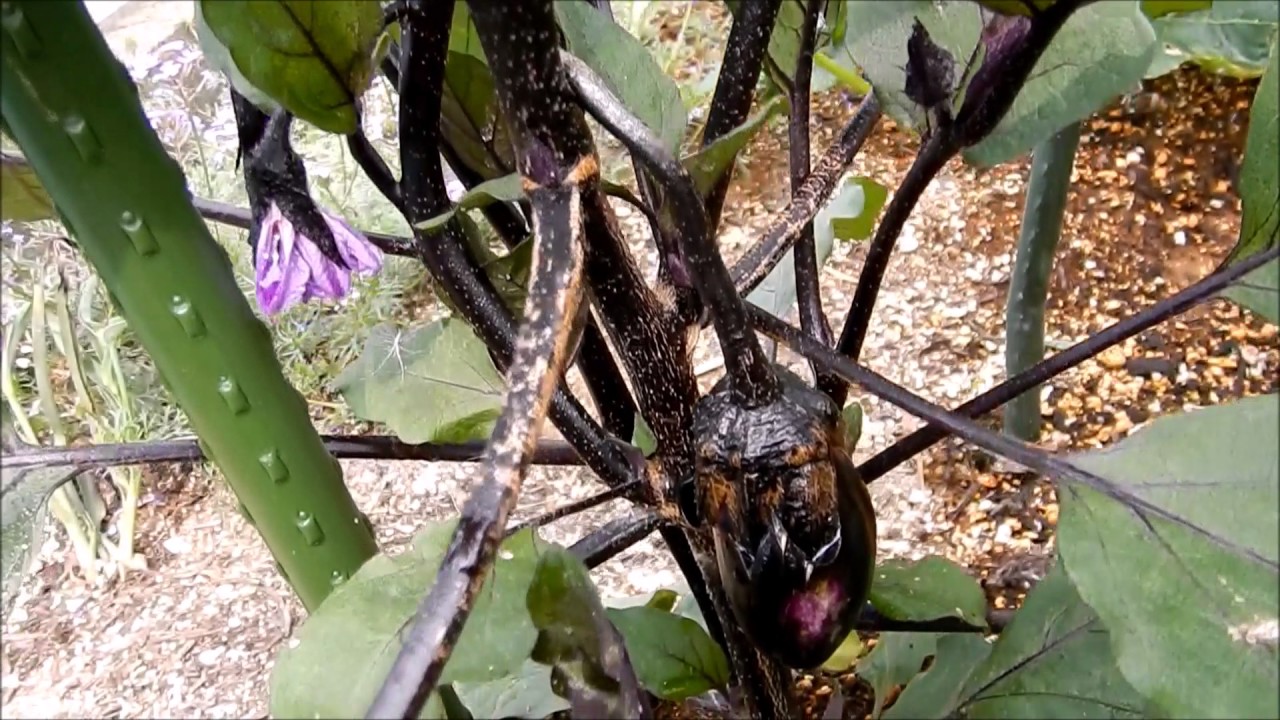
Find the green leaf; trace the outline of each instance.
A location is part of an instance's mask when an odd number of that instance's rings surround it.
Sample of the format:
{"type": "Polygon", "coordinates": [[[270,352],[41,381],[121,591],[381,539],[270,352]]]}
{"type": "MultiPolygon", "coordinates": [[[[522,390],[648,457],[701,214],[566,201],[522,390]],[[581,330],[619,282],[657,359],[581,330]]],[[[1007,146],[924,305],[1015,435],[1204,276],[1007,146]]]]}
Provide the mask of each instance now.
{"type": "Polygon", "coordinates": [[[1067,570],[1083,600],[1093,608],[1112,632],[1111,645],[1119,667],[1131,686],[1158,705],[1162,715],[1181,717],[1275,717],[1280,714],[1280,665],[1277,661],[1275,626],[1280,597],[1275,567],[1280,520],[1275,509],[1280,501],[1280,396],[1270,394],[1163,418],[1109,449],[1076,456],[1073,463],[1114,481],[1149,502],[1255,554],[1256,558],[1223,546],[1171,522],[1149,516],[1093,490],[1071,484],[1060,487],[1059,548],[1067,570]]]}
{"type": "MultiPolygon", "coordinates": [[[[38,553],[43,542],[48,500],[53,491],[80,474],[81,469],[65,466],[25,469],[11,469],[0,466],[0,540],[0,573],[2,573],[4,614],[7,614],[12,599],[38,553]]],[[[4,432],[11,432],[7,413],[4,419],[4,432]]]]}
{"type": "Polygon", "coordinates": [[[1223,291],[1222,295],[1244,306],[1273,323],[1280,323],[1280,260],[1273,260],[1257,268],[1223,291]]]}
{"type": "Polygon", "coordinates": [[[699,193],[705,197],[720,179],[732,166],[741,151],[772,116],[787,105],[787,98],[780,96],[775,96],[769,100],[761,110],[733,130],[717,139],[697,152],[683,158],[682,162],[689,173],[699,193]]]}
{"type": "Polygon", "coordinates": [[[209,30],[225,46],[242,77],[295,115],[328,132],[347,134],[358,129],[356,101],[365,90],[371,74],[373,54],[383,27],[380,4],[355,0],[281,0],[269,3],[240,0],[201,0],[200,11],[209,30]]]}
{"type": "Polygon", "coordinates": [[[657,608],[642,606],[622,609],[607,609],[607,616],[624,638],[628,654],[641,685],[647,690],[662,699],[676,701],[699,695],[712,689],[726,688],[730,678],[728,661],[720,647],[696,621],[657,608]]]}
{"type": "Polygon", "coordinates": [[[569,704],[551,690],[551,668],[526,659],[518,671],[509,676],[486,682],[454,682],[453,687],[459,698],[474,718],[520,718],[541,719],[569,708],[569,704]]]}
{"type": "Polygon", "coordinates": [[[57,217],[52,201],[31,166],[22,158],[3,153],[0,157],[0,219],[23,222],[29,222],[53,219],[57,217]]]}
{"type": "MultiPolygon", "coordinates": [[[[820,270],[830,256],[833,247],[835,234],[833,219],[840,217],[860,216],[867,206],[865,192],[858,180],[852,178],[845,181],[838,191],[834,193],[826,206],[817,213],[814,222],[814,232],[817,264],[820,270]]],[[[795,286],[794,253],[789,251],[755,290],[750,293],[748,300],[776,316],[784,317],[795,303],[796,293],[795,286]]]]}
{"type": "Polygon", "coordinates": [[[485,263],[482,267],[508,307],[516,317],[522,317],[532,266],[533,239],[529,237],[508,252],[485,263]]]}
{"type": "MultiPolygon", "coordinates": [[[[1103,2],[1085,6],[1074,13],[1047,48],[1004,118],[987,138],[964,151],[964,158],[973,165],[990,166],[1014,159],[1070,123],[1086,117],[1141,81],[1156,50],[1155,32],[1135,2],[1103,2]]],[[[834,56],[863,68],[886,112],[899,123],[919,130],[924,127],[924,114],[905,94],[906,47],[914,17],[919,17],[933,40],[952,55],[962,67],[977,45],[981,27],[980,7],[967,3],[934,3],[927,0],[887,3],[850,3],[847,40],[834,56]]],[[[962,93],[952,102],[959,109],[962,93]]]]}
{"type": "Polygon", "coordinates": [[[1162,16],[1152,21],[1161,49],[1156,58],[1157,68],[1147,71],[1150,77],[1169,71],[1186,62],[1194,62],[1206,71],[1245,78],[1261,76],[1267,65],[1271,41],[1280,22],[1280,10],[1275,2],[1258,2],[1254,0],[1215,0],[1208,9],[1162,16]]]}
{"type": "Polygon", "coordinates": [[[930,633],[897,632],[882,634],[871,652],[857,666],[857,674],[870,684],[875,694],[872,716],[873,720],[881,716],[886,698],[893,688],[904,685],[922,671],[925,660],[935,655],[937,641],[946,634],[930,633]]]}
{"type": "Polygon", "coordinates": [[[966,162],[980,166],[992,166],[1015,159],[1070,124],[1088,117],[1119,95],[1128,92],[1141,82],[1157,51],[1155,31],[1136,3],[1128,2],[1100,2],[1078,9],[1059,31],[1036,65],[1008,112],[990,135],[963,153],[966,162]]]}
{"type": "Polygon", "coordinates": [[[949,710],[957,706],[965,685],[971,674],[991,653],[992,647],[979,636],[972,634],[951,634],[937,638],[935,659],[930,668],[909,683],[894,703],[882,716],[887,719],[922,720],[935,718],[942,719],[950,716],[949,710]]]}
{"type": "Polygon", "coordinates": [[[677,153],[682,142],[687,123],[686,111],[677,86],[660,68],[644,45],[606,15],[585,2],[556,2],[554,6],[569,51],[589,66],[632,113],[652,130],[670,152],[677,153]]]}
{"type": "Polygon", "coordinates": [[[1213,6],[1213,0],[1141,0],[1140,4],[1143,12],[1150,19],[1157,19],[1165,15],[1192,12],[1208,9],[1213,6]]]}
{"type": "MultiPolygon", "coordinates": [[[[784,2],[779,6],[768,49],[769,57],[789,80],[794,78],[801,41],[801,31],[805,13],[805,4],[800,2],[784,2]]],[[[823,10],[824,15],[815,38],[815,51],[826,47],[845,31],[846,2],[827,2],[823,10]]],[[[821,71],[816,65],[811,80],[811,92],[816,94],[827,90],[834,86],[836,79],[832,74],[821,71]]],[[[739,13],[740,1],[731,0],[727,4],[733,14],[739,13]]],[[[773,78],[767,71],[766,76],[773,78]]]]}
{"type": "MultiPolygon", "coordinates": [[[[270,678],[272,717],[361,717],[375,696],[402,645],[403,636],[420,600],[432,585],[457,523],[456,519],[428,524],[414,539],[410,549],[396,556],[378,555],[371,559],[306,619],[297,634],[297,644],[280,652],[270,678]]],[[[441,678],[441,684],[498,681],[522,671],[537,635],[524,604],[539,557],[551,547],[536,538],[532,530],[524,530],[505,540],[441,678]]]]}
{"type": "Polygon", "coordinates": [[[419,229],[426,231],[433,231],[443,226],[460,210],[480,209],[496,202],[511,202],[525,198],[522,180],[518,173],[514,173],[480,183],[465,193],[449,211],[429,218],[414,225],[419,229]]]}
{"type": "Polygon", "coordinates": [[[1121,677],[1111,653],[1108,632],[1091,608],[1082,602],[1059,564],[1032,590],[1008,627],[1002,632],[986,661],[973,672],[953,713],[971,718],[1129,718],[1148,717],[1145,700],[1121,677]]]}
{"type": "Polygon", "coordinates": [[[1237,244],[1228,259],[1233,262],[1274,246],[1280,239],[1280,168],[1276,160],[1280,155],[1280,43],[1273,41],[1267,70],[1260,81],[1251,106],[1249,126],[1244,158],[1239,178],[1242,207],[1241,233],[1237,244]]]}
{"type": "Polygon", "coordinates": [[[930,556],[917,561],[889,560],[877,566],[869,597],[871,603],[879,613],[891,619],[923,621],[948,617],[957,617],[973,625],[985,627],[986,596],[978,582],[961,567],[941,556],[930,556]]]}
{"type": "Polygon", "coordinates": [[[674,608],[679,596],[674,590],[662,588],[654,592],[652,596],[643,606],[670,613],[674,608]]]}
{"type": "Polygon", "coordinates": [[[853,631],[849,633],[829,658],[822,663],[821,668],[824,672],[835,673],[842,673],[853,667],[862,655],[865,648],[857,632],[853,631]]]}
{"type": "Polygon", "coordinates": [[[835,218],[830,222],[836,239],[847,241],[859,241],[869,239],[874,232],[876,220],[888,197],[888,188],[866,177],[856,177],[851,180],[863,190],[863,202],[861,211],[854,216],[835,218]]]}
{"type": "Polygon", "coordinates": [[[335,387],[359,418],[384,423],[402,440],[409,443],[435,442],[440,443],[487,439],[500,411],[506,393],[503,379],[494,366],[484,345],[464,321],[446,318],[406,332],[385,323],[372,330],[361,357],[345,369],[335,381],[335,387]]]}
{"type": "Polygon", "coordinates": [[[531,658],[552,668],[552,685],[557,694],[568,699],[574,717],[632,717],[640,715],[643,698],[623,637],[611,623],[582,562],[569,552],[559,548],[553,548],[543,554],[538,563],[534,579],[527,592],[527,609],[539,634],[531,658]]]}
{"type": "Polygon", "coordinates": [[[631,443],[642,451],[645,457],[649,457],[657,448],[657,441],[650,426],[638,412],[635,416],[635,423],[631,443]]]}
{"type": "Polygon", "coordinates": [[[860,402],[853,400],[845,407],[841,414],[844,425],[846,447],[852,452],[856,447],[861,435],[864,412],[860,402]]]}

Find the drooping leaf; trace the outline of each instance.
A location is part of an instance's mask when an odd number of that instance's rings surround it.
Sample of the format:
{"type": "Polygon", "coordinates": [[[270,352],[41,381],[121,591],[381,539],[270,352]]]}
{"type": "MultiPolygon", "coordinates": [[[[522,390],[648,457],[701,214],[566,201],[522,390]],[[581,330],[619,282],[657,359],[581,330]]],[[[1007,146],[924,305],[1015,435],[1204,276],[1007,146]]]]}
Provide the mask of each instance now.
{"type": "Polygon", "coordinates": [[[1272,43],[1267,70],[1259,82],[1250,111],[1250,118],[1244,158],[1239,177],[1242,211],[1240,238],[1230,257],[1230,261],[1237,261],[1280,243],[1280,168],[1277,160],[1280,156],[1280,37],[1272,43]]]}
{"type": "Polygon", "coordinates": [[[558,2],[553,5],[569,51],[592,69],[624,105],[658,137],[670,152],[677,153],[683,138],[687,123],[687,114],[678,89],[673,80],[663,72],[644,45],[619,25],[588,3],[576,2],[558,2]]]}
{"type": "MultiPolygon", "coordinates": [[[[56,466],[43,468],[19,469],[0,468],[0,570],[2,574],[4,615],[7,615],[11,601],[39,551],[43,541],[48,501],[54,490],[73,479],[81,472],[77,467],[56,466]]],[[[4,417],[5,431],[9,432],[9,419],[4,417]]]]}
{"type": "Polygon", "coordinates": [[[867,177],[854,177],[849,181],[857,184],[863,190],[863,203],[861,211],[853,216],[833,218],[832,227],[836,239],[847,241],[862,241],[870,238],[874,232],[877,218],[888,198],[888,188],[867,177]]]}
{"type": "MultiPolygon", "coordinates": [[[[410,549],[395,556],[378,555],[371,559],[306,619],[296,635],[297,644],[280,652],[270,678],[272,717],[363,717],[395,658],[418,603],[431,586],[457,523],[456,519],[428,524],[414,539],[410,549]]],[[[524,603],[539,557],[551,547],[536,538],[532,530],[524,530],[505,540],[441,678],[441,683],[483,683],[502,680],[522,671],[537,635],[524,603]]]]}
{"type": "Polygon", "coordinates": [[[209,30],[224,45],[243,78],[298,117],[326,131],[345,135],[358,129],[356,102],[368,85],[376,46],[383,27],[380,4],[353,0],[279,0],[270,3],[241,0],[200,1],[200,11],[209,30]]]}
{"type": "Polygon", "coordinates": [[[1082,602],[1059,564],[1037,584],[998,639],[986,661],[973,672],[953,713],[972,718],[1148,718],[1145,700],[1120,675],[1111,652],[1107,630],[1090,607],[1082,602]]]}
{"type": "Polygon", "coordinates": [[[986,597],[979,583],[961,567],[941,556],[930,556],[917,561],[889,560],[877,566],[869,597],[870,601],[877,611],[886,617],[899,620],[929,620],[947,617],[957,617],[973,625],[985,627],[986,597]]]}
{"type": "Polygon", "coordinates": [[[451,210],[416,224],[417,228],[426,231],[432,231],[443,226],[460,210],[480,209],[496,202],[508,202],[523,199],[525,195],[520,175],[516,172],[505,176],[480,183],[464,194],[451,210]]]}
{"type": "Polygon", "coordinates": [[[1273,323],[1280,323],[1280,260],[1273,260],[1252,271],[1224,290],[1222,294],[1233,301],[1248,308],[1273,323]]]}
{"type": "Polygon", "coordinates": [[[508,252],[490,260],[483,265],[484,270],[509,309],[518,317],[523,313],[532,264],[533,239],[526,239],[508,252]]]}
{"type": "Polygon", "coordinates": [[[641,450],[645,457],[650,456],[657,448],[657,441],[650,426],[638,412],[635,416],[635,422],[631,444],[635,446],[641,450]]]}
{"type": "Polygon", "coordinates": [[[860,403],[854,399],[842,411],[841,415],[845,425],[845,442],[851,453],[856,447],[861,435],[864,412],[860,403]]]}
{"type": "Polygon", "coordinates": [[[1114,481],[1154,505],[1169,511],[1244,549],[1235,551],[1172,522],[1150,516],[1090,489],[1068,484],[1060,489],[1061,514],[1058,535],[1060,553],[1082,599],[1093,608],[1112,632],[1111,645],[1121,672],[1135,689],[1152,700],[1167,717],[1274,717],[1280,714],[1280,665],[1277,661],[1276,627],[1280,590],[1275,564],[1280,548],[1280,520],[1275,509],[1280,501],[1280,396],[1268,395],[1163,418],[1109,449],[1076,456],[1072,462],[1114,481]]]}
{"type": "MultiPolygon", "coordinates": [[[[835,238],[834,219],[861,216],[867,208],[865,190],[855,179],[845,181],[839,190],[834,193],[826,206],[816,214],[814,221],[814,232],[817,264],[820,270],[830,256],[835,238]]],[[[749,294],[748,299],[776,316],[784,317],[795,303],[795,286],[794,253],[788,252],[756,289],[749,294]]]]}
{"type": "MultiPolygon", "coordinates": [[[[967,162],[987,167],[1016,158],[1068,124],[1088,116],[1115,97],[1129,90],[1141,80],[1155,52],[1155,32],[1135,2],[1105,2],[1091,4],[1074,12],[1041,57],[1009,111],[989,136],[963,153],[967,162]]],[[[836,58],[862,66],[886,112],[898,122],[919,130],[924,127],[924,113],[906,97],[907,42],[915,18],[919,17],[934,42],[962,63],[972,56],[982,28],[978,5],[965,3],[934,3],[926,0],[887,3],[850,3],[846,42],[837,51],[836,58]]]]}
{"type": "Polygon", "coordinates": [[[213,33],[205,19],[203,9],[204,2],[198,2],[193,13],[193,28],[205,59],[211,68],[223,73],[236,91],[260,109],[269,114],[279,109],[279,104],[269,95],[258,88],[241,73],[227,46],[213,33]]]}
{"type": "Polygon", "coordinates": [[[717,182],[729,169],[741,151],[772,116],[787,105],[786,97],[774,96],[758,112],[736,128],[698,151],[683,158],[682,162],[689,173],[698,191],[704,196],[714,187],[717,182]]]}
{"type": "Polygon", "coordinates": [[[872,716],[873,720],[880,717],[888,695],[896,687],[903,686],[922,671],[925,660],[935,654],[938,640],[944,634],[902,632],[898,633],[884,633],[878,638],[876,646],[857,666],[857,674],[870,684],[875,694],[872,716]]]}
{"type": "Polygon", "coordinates": [[[539,720],[569,708],[569,704],[551,690],[551,668],[527,659],[515,674],[485,682],[454,682],[453,687],[459,698],[474,718],[525,718],[539,720]]]}
{"type": "Polygon", "coordinates": [[[537,640],[531,655],[533,660],[551,667],[552,686],[557,695],[568,699],[574,717],[636,717],[649,711],[622,636],[610,621],[584,566],[571,552],[553,547],[542,554],[527,593],[527,609],[537,630],[537,640]]]}
{"type": "Polygon", "coordinates": [[[934,662],[929,669],[911,680],[894,703],[881,716],[887,719],[923,720],[936,718],[940,720],[950,716],[949,709],[955,707],[964,690],[965,684],[973,672],[991,653],[992,647],[979,636],[972,634],[951,634],[937,638],[934,662]]]}
{"type": "Polygon", "coordinates": [[[0,153],[0,219],[23,222],[29,222],[52,219],[57,217],[52,201],[31,166],[22,158],[5,153],[0,153]]]}
{"type": "Polygon", "coordinates": [[[461,442],[488,438],[505,397],[504,380],[493,365],[484,345],[464,321],[446,318],[411,330],[401,330],[385,323],[374,328],[360,358],[345,369],[334,382],[336,388],[360,419],[385,423],[401,440],[411,443],[434,442],[461,442]]]}
{"type": "Polygon", "coordinates": [[[676,701],[699,695],[709,690],[726,687],[730,678],[728,661],[720,647],[696,621],[657,608],[643,606],[621,609],[607,609],[607,616],[622,635],[633,667],[642,687],[662,699],[676,701]]]}
{"type": "Polygon", "coordinates": [[[1267,65],[1270,45],[1280,21],[1280,9],[1275,2],[1257,2],[1253,0],[1214,0],[1211,6],[1197,11],[1163,15],[1151,21],[1161,47],[1147,76],[1152,77],[1172,70],[1186,62],[1193,62],[1206,71],[1245,78],[1261,76],[1267,65]]]}
{"type": "Polygon", "coordinates": [[[512,151],[505,137],[504,124],[497,121],[495,86],[478,35],[465,3],[455,2],[446,67],[444,91],[442,99],[441,126],[443,137],[465,166],[481,178],[490,179],[507,174],[511,170],[512,151]]]}

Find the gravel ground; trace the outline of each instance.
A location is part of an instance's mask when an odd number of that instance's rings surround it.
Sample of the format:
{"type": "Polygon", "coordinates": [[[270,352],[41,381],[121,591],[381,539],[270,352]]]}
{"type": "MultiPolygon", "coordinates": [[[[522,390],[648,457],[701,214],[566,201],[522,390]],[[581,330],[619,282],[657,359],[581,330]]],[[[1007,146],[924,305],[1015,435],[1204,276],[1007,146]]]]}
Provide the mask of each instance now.
{"type": "MultiPolygon", "coordinates": [[[[267,675],[276,652],[305,617],[256,536],[235,510],[230,493],[195,467],[151,471],[139,519],[138,546],[149,568],[91,587],[69,572],[66,547],[53,535],[4,627],[1,688],[5,717],[261,717],[267,715],[267,675]]],[[[1231,248],[1240,213],[1229,180],[1250,92],[1235,83],[1178,76],[1191,107],[1164,101],[1172,87],[1154,89],[1151,115],[1117,112],[1090,125],[1079,157],[1059,272],[1051,289],[1050,343],[1069,343],[1201,277],[1231,248]],[[1208,126],[1226,156],[1204,155],[1216,145],[1195,138],[1208,126]]],[[[1001,380],[1003,369],[1002,314],[1026,173],[1026,161],[981,173],[952,163],[926,193],[905,230],[881,293],[863,357],[871,368],[940,404],[954,405],[1001,380]]],[[[1205,307],[1056,380],[1042,395],[1047,447],[1063,449],[1110,443],[1157,415],[1240,395],[1276,390],[1277,330],[1223,303],[1205,307]]],[[[1050,487],[1008,472],[974,454],[946,443],[873,484],[883,557],[940,553],[972,565],[996,595],[1004,587],[1025,588],[1051,547],[1056,508],[1050,487]]],[[[343,464],[352,494],[376,525],[384,548],[397,551],[424,522],[454,514],[478,473],[471,464],[347,461],[343,464]]],[[[736,256],[786,202],[785,131],[776,131],[752,145],[729,200],[722,241],[727,255],[736,256]]],[[[640,595],[678,582],[674,564],[652,537],[596,570],[596,578],[607,597],[640,595]]],[[[526,482],[517,518],[529,517],[600,489],[588,472],[575,468],[534,468],[526,482]]],[[[905,173],[916,143],[886,124],[870,140],[853,169],[892,188],[905,173]]],[[[862,461],[921,423],[876,398],[857,395],[867,417],[855,460],[862,461]]],[[[824,302],[832,316],[841,317],[852,295],[864,248],[841,242],[823,272],[824,302]]],[[[116,18],[114,42],[141,52],[168,35],[155,32],[180,3],[133,4],[157,6],[141,18],[116,18]]],[[[548,525],[543,537],[567,544],[626,509],[621,502],[548,525]]],[[[833,94],[814,104],[815,153],[825,147],[852,109],[833,94]]],[[[717,353],[712,341],[697,350],[696,367],[714,367],[717,353]]],[[[621,221],[631,230],[641,220],[620,209],[621,221]]]]}

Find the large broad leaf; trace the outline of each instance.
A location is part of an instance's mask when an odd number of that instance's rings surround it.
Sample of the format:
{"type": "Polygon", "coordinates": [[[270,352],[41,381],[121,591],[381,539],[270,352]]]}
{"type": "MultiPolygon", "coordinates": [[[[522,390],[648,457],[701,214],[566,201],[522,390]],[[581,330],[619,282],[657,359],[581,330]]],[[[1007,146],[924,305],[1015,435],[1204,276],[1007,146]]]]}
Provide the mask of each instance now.
{"type": "MultiPolygon", "coordinates": [[[[937,640],[937,653],[931,668],[911,682],[884,717],[919,718],[967,717],[972,718],[1135,718],[1145,716],[1145,701],[1122,678],[1111,655],[1107,632],[1094,612],[1079,599],[1062,569],[1056,567],[1032,592],[993,646],[974,636],[948,636],[937,640]]],[[[918,656],[909,653],[898,673],[905,673],[918,656]]]]}
{"type": "Polygon", "coordinates": [[[978,582],[962,568],[946,558],[931,556],[917,561],[889,560],[877,566],[869,597],[870,601],[879,613],[891,619],[924,621],[948,617],[958,617],[975,626],[985,627],[986,596],[978,582]]]}
{"type": "MultiPolygon", "coordinates": [[[[1280,153],[1280,37],[1272,42],[1270,60],[1266,72],[1260,81],[1250,111],[1250,123],[1240,181],[1243,210],[1240,238],[1229,259],[1236,261],[1276,245],[1280,240],[1280,173],[1276,160],[1280,153]]],[[[1269,319],[1277,321],[1273,313],[1269,319]]]]}
{"type": "Polygon", "coordinates": [[[243,78],[295,115],[328,132],[347,134],[358,129],[357,101],[367,86],[382,25],[381,4],[359,0],[278,0],[274,2],[252,2],[248,0],[201,0],[199,9],[209,30],[226,49],[243,78]]]}
{"type": "MultiPolygon", "coordinates": [[[[963,153],[967,162],[987,167],[1012,160],[1071,123],[1087,117],[1115,97],[1131,90],[1143,77],[1156,50],[1155,33],[1136,1],[1094,3],[1076,11],[1041,57],[1009,111],[988,137],[963,153]]],[[[848,29],[842,51],[864,69],[887,113],[900,123],[922,129],[924,114],[905,94],[906,46],[914,18],[919,17],[934,41],[956,58],[957,76],[976,48],[982,22],[979,5],[959,2],[935,3],[923,0],[904,2],[850,3],[848,29]]]]}
{"type": "Polygon", "coordinates": [[[607,609],[606,615],[622,635],[637,677],[645,689],[662,699],[676,701],[699,695],[709,690],[726,688],[730,678],[728,661],[720,647],[696,621],[653,607],[642,606],[622,609],[607,609]]]}
{"type": "Polygon", "coordinates": [[[1280,396],[1269,395],[1164,418],[1108,450],[1077,456],[1075,464],[1111,479],[1152,504],[1180,516],[1241,549],[1228,548],[1182,526],[1142,513],[1098,492],[1072,484],[1060,489],[1061,512],[1058,539],[1064,563],[1083,600],[1093,607],[1112,632],[1112,648],[1127,682],[1158,705],[1163,715],[1177,717],[1275,717],[1280,715],[1280,665],[1277,661],[1277,609],[1280,605],[1280,584],[1275,565],[1280,549],[1280,446],[1280,396]]]}
{"type": "MultiPolygon", "coordinates": [[[[379,555],[368,561],[350,580],[338,587],[306,621],[296,635],[296,645],[282,650],[272,672],[270,710],[273,717],[362,717],[384,679],[402,644],[403,635],[423,595],[431,587],[457,522],[453,520],[429,525],[415,537],[411,549],[393,557],[379,555]]],[[[524,530],[503,542],[490,574],[442,675],[441,683],[483,683],[506,680],[525,671],[524,666],[537,636],[524,602],[540,556],[551,547],[536,539],[532,530],[524,530]]]]}
{"type": "MultiPolygon", "coordinates": [[[[801,31],[805,13],[806,4],[802,2],[783,2],[779,7],[771,34],[768,52],[770,59],[789,81],[794,78],[801,41],[801,31]]],[[[814,47],[819,50],[841,40],[845,31],[846,3],[840,0],[831,0],[825,4],[817,28],[814,47]]],[[[815,62],[811,83],[811,93],[825,92],[837,83],[835,75],[822,71],[815,62]]],[[[737,0],[729,0],[727,4],[734,15],[738,14],[741,3],[737,0]]],[[[773,78],[771,72],[765,72],[766,77],[773,78]]]]}
{"type": "Polygon", "coordinates": [[[539,560],[534,580],[527,591],[527,609],[538,631],[537,642],[530,657],[552,668],[552,684],[557,694],[570,700],[573,717],[639,717],[648,713],[647,704],[630,661],[623,637],[609,620],[584,565],[571,552],[552,547],[539,560]]]}
{"type": "Polygon", "coordinates": [[[698,191],[705,197],[732,165],[740,152],[772,116],[788,105],[786,98],[781,96],[775,96],[768,101],[765,106],[741,125],[711,143],[697,152],[684,157],[682,162],[689,173],[698,191]]]}
{"type": "Polygon", "coordinates": [[[937,642],[946,635],[933,633],[895,632],[882,634],[873,650],[857,666],[857,674],[871,685],[875,695],[872,718],[879,718],[889,693],[896,687],[905,685],[921,671],[926,660],[935,655],[937,642]]]}
{"type": "Polygon", "coordinates": [[[52,219],[57,217],[52,201],[32,168],[24,159],[3,152],[0,156],[0,219],[24,222],[29,222],[52,219]]]}
{"type": "Polygon", "coordinates": [[[527,659],[515,674],[496,680],[475,683],[467,682],[455,682],[452,687],[473,718],[518,718],[541,719],[569,708],[569,704],[551,690],[551,668],[527,659]]]}
{"type": "Polygon", "coordinates": [[[949,716],[950,709],[956,707],[962,695],[965,684],[973,672],[991,653],[992,647],[979,636],[972,634],[954,634],[938,638],[934,661],[930,668],[909,683],[891,707],[882,715],[886,719],[901,718],[905,720],[922,720],[928,718],[945,718],[949,716]]]}
{"type": "Polygon", "coordinates": [[[1081,601],[1060,565],[1037,584],[993,648],[988,658],[970,677],[953,713],[971,718],[1147,718],[1145,701],[1120,675],[1110,649],[1108,632],[1091,608],[1081,601]]]}
{"type": "Polygon", "coordinates": [[[374,328],[360,358],[343,371],[335,381],[335,387],[359,418],[384,423],[402,440],[411,443],[436,442],[461,442],[487,438],[500,411],[505,394],[504,380],[493,365],[484,345],[464,321],[446,318],[415,329],[406,331],[384,324],[374,328]]]}
{"type": "Polygon", "coordinates": [[[673,80],[662,71],[643,44],[603,13],[586,2],[556,2],[555,9],[569,51],[589,66],[632,113],[653,131],[671,153],[676,153],[683,139],[687,121],[686,111],[678,89],[673,80]]]}
{"type": "Polygon", "coordinates": [[[1267,65],[1270,44],[1280,20],[1280,5],[1274,2],[1260,2],[1256,0],[1215,0],[1210,7],[1196,11],[1164,15],[1152,21],[1160,44],[1160,51],[1148,76],[1163,74],[1186,62],[1194,62],[1206,70],[1241,77],[1257,77],[1267,65]]]}
{"type": "MultiPolygon", "coordinates": [[[[868,200],[868,194],[864,189],[864,184],[874,182],[864,178],[851,178],[846,180],[838,191],[834,193],[826,206],[817,213],[814,222],[816,257],[819,268],[826,262],[832,251],[836,234],[836,221],[844,219],[859,219],[867,216],[874,217],[881,209],[868,200]]],[[[794,261],[794,252],[789,252],[749,296],[748,300],[780,318],[785,316],[794,304],[796,297],[794,261]]]]}

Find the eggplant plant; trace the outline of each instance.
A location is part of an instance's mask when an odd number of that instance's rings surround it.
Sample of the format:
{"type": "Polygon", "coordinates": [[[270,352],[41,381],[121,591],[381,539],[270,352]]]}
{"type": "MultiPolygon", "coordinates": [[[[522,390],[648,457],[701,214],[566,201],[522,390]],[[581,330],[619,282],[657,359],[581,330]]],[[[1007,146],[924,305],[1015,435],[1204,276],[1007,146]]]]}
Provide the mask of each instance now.
{"type": "MultiPolygon", "coordinates": [[[[26,157],[5,160],[6,177],[55,213],[111,292],[198,434],[199,441],[46,450],[5,442],[5,577],[20,573],[35,506],[86,467],[207,458],[220,469],[311,615],[271,670],[272,715],[321,717],[653,717],[656,702],[698,699],[728,716],[798,717],[795,673],[821,667],[855,632],[881,632],[877,648],[855,665],[876,691],[876,717],[1276,716],[1277,706],[1277,395],[1257,397],[1160,420],[1107,451],[1061,456],[991,430],[975,420],[1123,340],[1220,295],[1277,322],[1277,53],[1275,33],[1253,107],[1242,180],[1243,232],[1228,262],[1201,281],[1046,359],[1022,360],[1007,380],[950,410],[920,397],[859,362],[895,243],[923,192],[951,160],[994,166],[1048,143],[1074,146],[1071,129],[1145,76],[1159,48],[1153,20],[1202,9],[1168,3],[1061,0],[862,3],[815,0],[732,1],[733,23],[701,134],[693,139],[679,89],[603,3],[538,0],[197,2],[195,22],[208,60],[228,75],[248,209],[194,199],[146,121],[133,85],[78,2],[3,1],[3,123],[26,157]],[[877,557],[875,509],[866,485],[950,435],[1054,480],[1062,506],[1056,563],[1012,617],[992,613],[975,579],[939,557],[909,564],[877,557]],[[354,275],[378,273],[387,254],[420,260],[452,314],[415,329],[379,328],[335,384],[357,416],[388,426],[392,436],[320,437],[271,351],[269,332],[232,281],[229,263],[200,218],[248,227],[261,313],[346,296],[354,275]],[[343,484],[336,457],[480,461],[476,485],[455,520],[423,527],[408,552],[386,557],[343,484]],[[725,263],[716,239],[736,157],[771,115],[788,108],[790,203],[736,263],[725,263]],[[363,171],[413,229],[412,238],[366,234],[315,203],[289,128],[298,121],[341,136],[363,171]],[[661,593],[641,607],[606,607],[588,571],[656,530],[686,578],[686,602],[661,593]],[[585,464],[608,490],[519,527],[508,523],[529,464],[585,464]],[[871,88],[830,146],[811,160],[808,112],[816,61],[871,88]],[[845,176],[867,138],[886,115],[919,135],[917,157],[891,198],[873,179],[845,176]],[[927,424],[855,466],[845,405],[850,393],[876,395],[927,424]],[[834,325],[820,301],[820,268],[835,238],[870,238],[853,301],[834,325]],[[380,74],[398,94],[398,174],[363,134],[361,97],[380,74]],[[566,548],[541,540],[535,526],[617,497],[635,511],[566,548]],[[649,280],[614,214],[618,201],[638,209],[649,223],[658,266],[649,280]],[[590,120],[623,145],[634,166],[635,188],[606,181],[590,120]],[[726,371],[709,393],[699,392],[690,356],[706,326],[716,335],[726,371]],[[761,339],[787,346],[808,361],[810,379],[775,362],[761,339]],[[561,381],[572,366],[581,372],[590,405],[561,381]],[[446,190],[446,166],[467,190],[456,202],[446,190]],[[538,440],[548,419],[565,441],[538,440]]],[[[1024,235],[1056,236],[1062,214],[1046,213],[1024,235]]],[[[1026,266],[1028,286],[1052,256],[1051,242],[1026,266]]]]}

